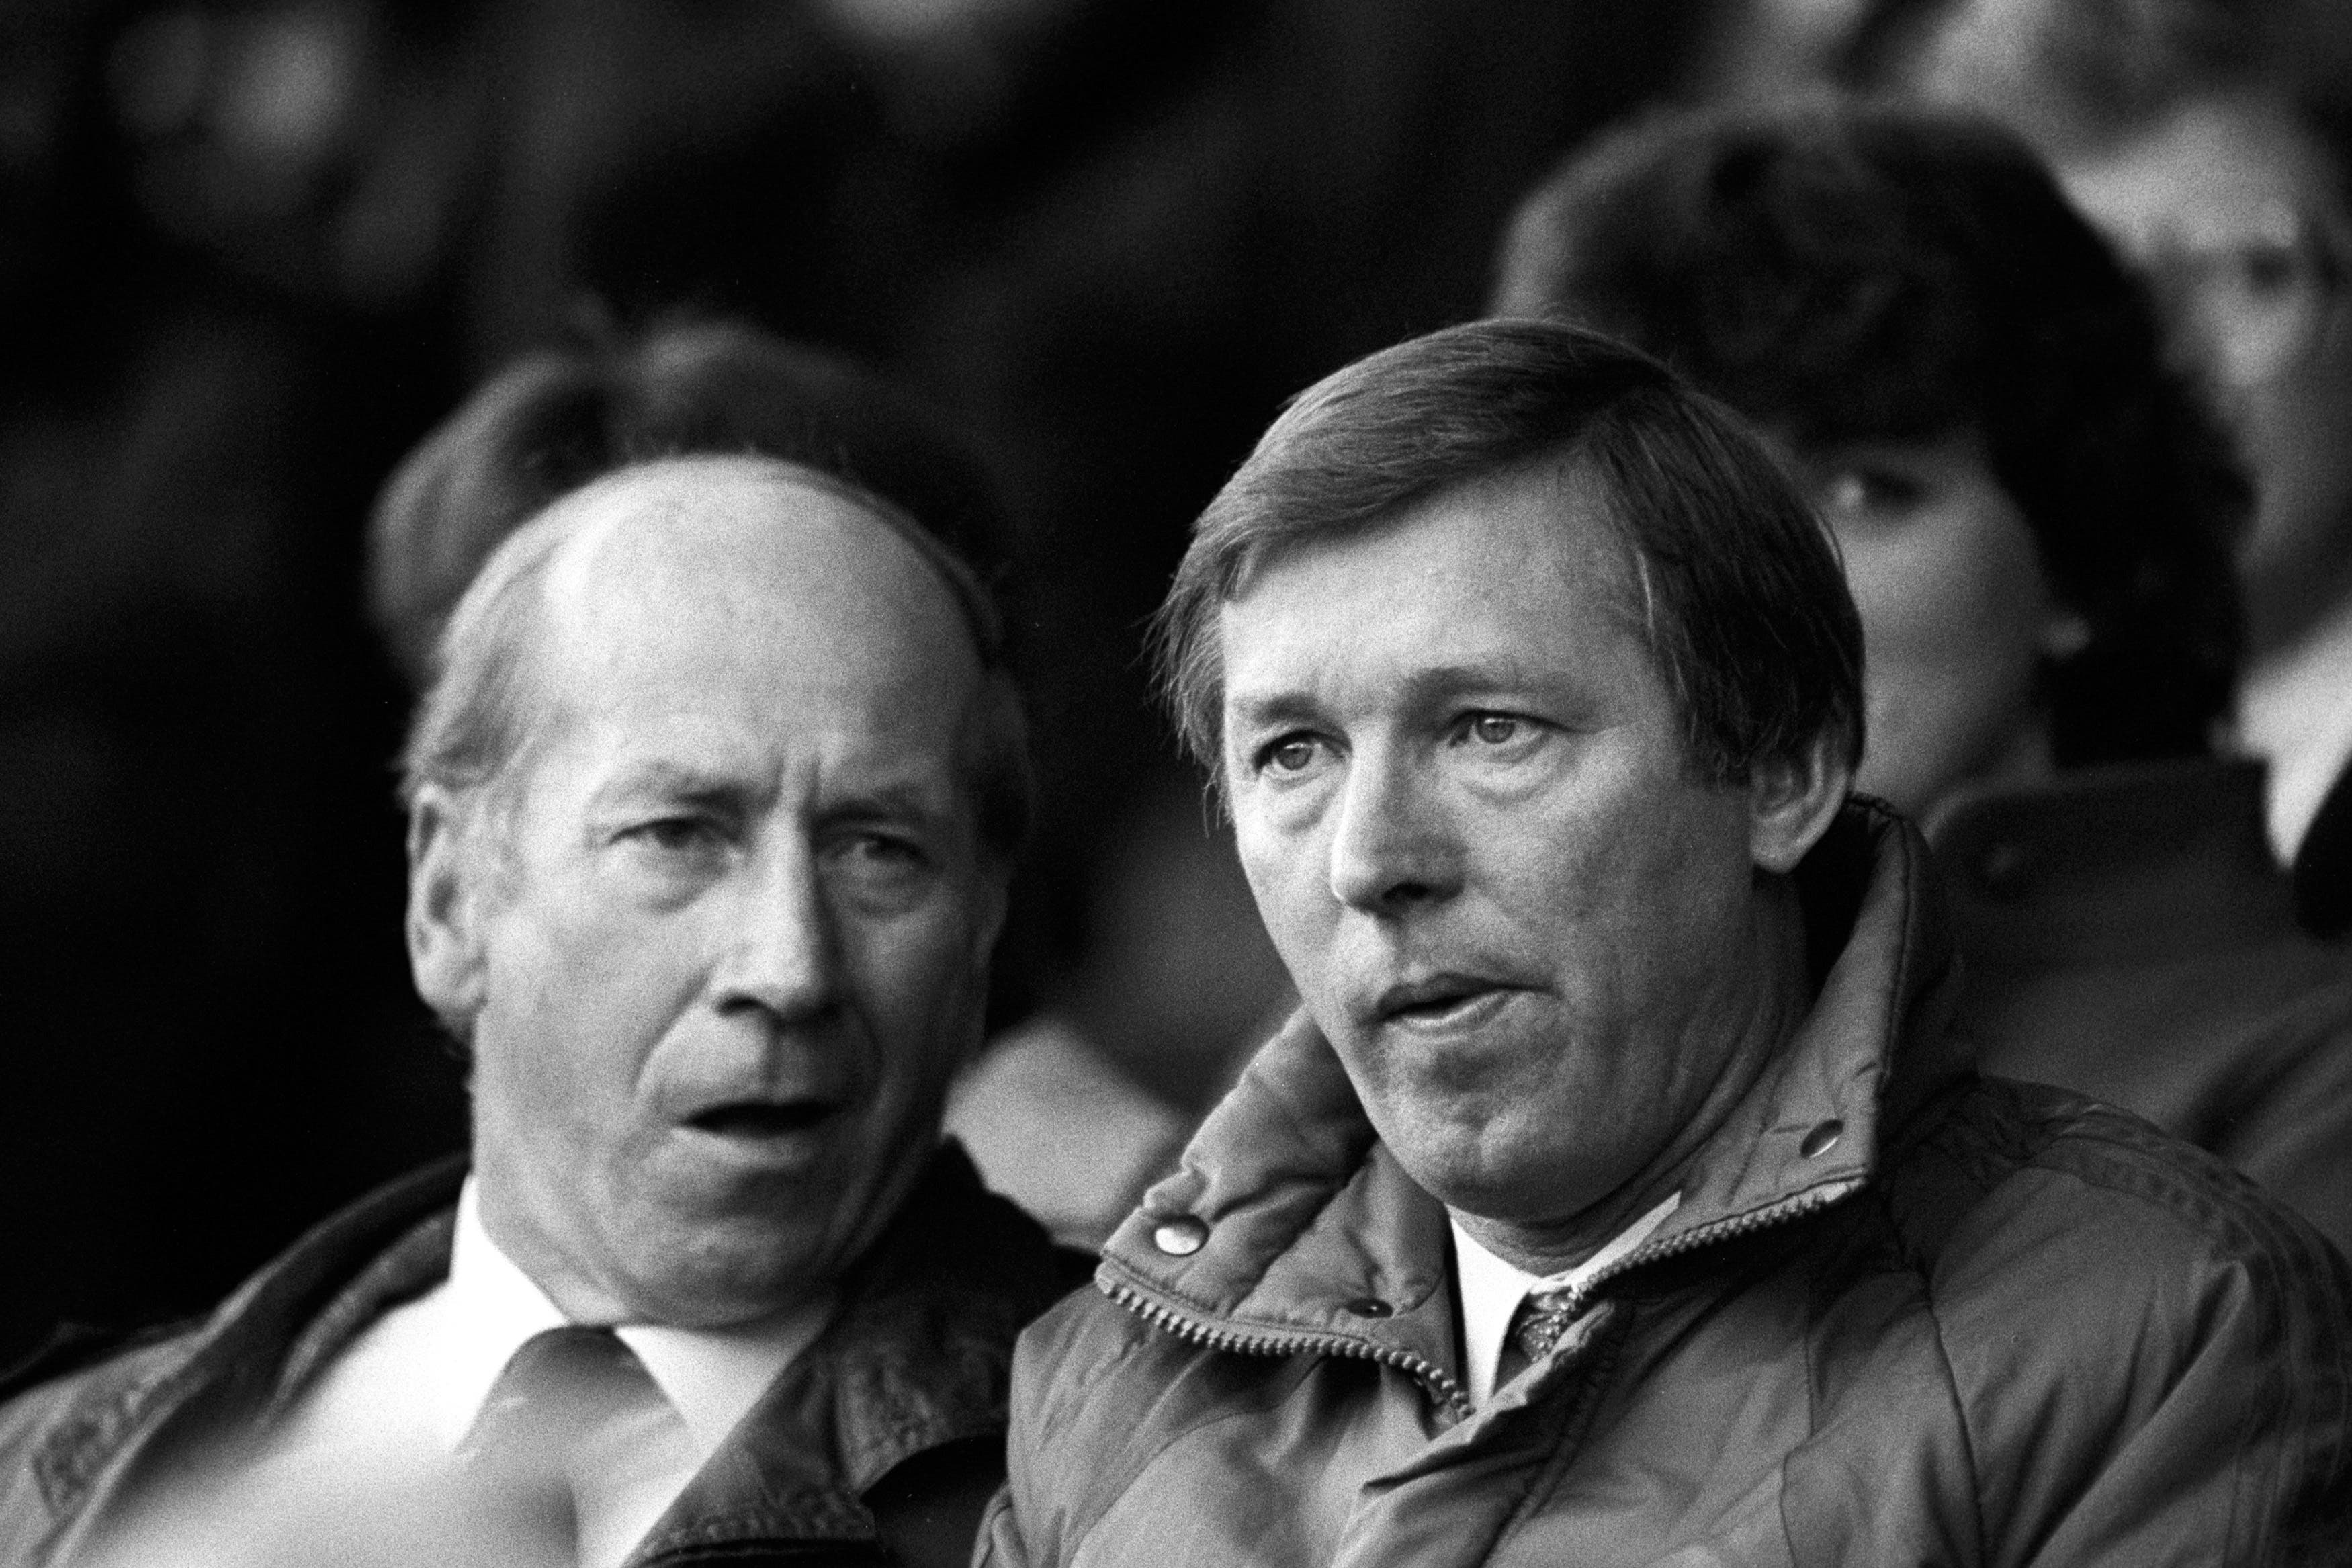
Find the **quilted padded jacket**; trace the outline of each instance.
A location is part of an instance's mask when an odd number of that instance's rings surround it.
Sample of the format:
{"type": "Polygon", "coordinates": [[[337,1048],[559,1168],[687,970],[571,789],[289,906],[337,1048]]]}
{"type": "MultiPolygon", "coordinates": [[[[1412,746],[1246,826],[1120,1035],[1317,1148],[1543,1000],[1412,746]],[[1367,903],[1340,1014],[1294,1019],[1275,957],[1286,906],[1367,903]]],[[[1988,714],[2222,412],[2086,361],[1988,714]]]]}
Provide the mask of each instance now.
{"type": "Polygon", "coordinates": [[[1675,1215],[1588,1289],[1580,1315],[1552,1352],[1475,1409],[1464,1394],[1447,1218],[1377,1141],[1330,1047],[1302,1019],[1276,1037],[1108,1248],[1094,1293],[1073,1297],[1026,1332],[1016,1353],[1009,1479],[985,1525],[979,1560],[1010,1568],[1212,1565],[1696,1564],[2233,1564],[2352,1563],[2352,1274],[2310,1226],[2217,1161],[2129,1116],[2062,1091],[1978,1077],[1951,1023],[1955,970],[1916,834],[1882,811],[1853,805],[1797,873],[1819,967],[1816,1003],[1779,1062],[1690,1170],[1675,1215]]]}

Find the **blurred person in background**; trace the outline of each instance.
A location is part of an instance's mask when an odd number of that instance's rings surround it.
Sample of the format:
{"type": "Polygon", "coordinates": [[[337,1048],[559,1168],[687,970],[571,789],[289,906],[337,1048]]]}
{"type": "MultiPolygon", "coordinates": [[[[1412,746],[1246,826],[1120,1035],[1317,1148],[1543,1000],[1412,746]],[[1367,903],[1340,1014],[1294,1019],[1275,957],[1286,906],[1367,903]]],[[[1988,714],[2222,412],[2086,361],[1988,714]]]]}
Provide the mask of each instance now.
{"type": "Polygon", "coordinates": [[[1572,157],[1527,199],[1502,250],[1495,308],[1503,314],[1558,316],[1621,336],[1655,354],[1768,431],[1834,533],[1864,627],[1869,739],[1856,784],[1917,818],[1946,867],[1968,981],[1962,1015],[1990,1072],[2057,1084],[2132,1110],[2238,1164],[2352,1247],[2352,954],[2304,934],[2264,837],[2262,764],[2214,755],[2236,666],[2238,617],[2228,558],[2245,510],[2245,489],[2221,437],[2163,355],[2152,307],[2022,142],[1990,122],[1911,111],[1822,106],[1678,113],[1635,123],[1572,157]]]}
{"type": "Polygon", "coordinates": [[[117,108],[138,97],[114,47],[127,8],[77,0],[0,5],[0,1002],[16,1041],[0,1104],[0,1226],[14,1259],[0,1289],[0,1366],[15,1363],[58,1320],[124,1325],[183,1315],[217,1298],[310,1218],[457,1142],[463,1099],[393,941],[402,889],[399,824],[382,771],[400,735],[400,690],[358,613],[362,516],[385,473],[459,390],[439,370],[430,331],[289,287],[160,223],[143,197],[161,188],[186,206],[226,195],[224,184],[133,168],[117,108]],[[337,1049],[318,1049],[317,1019],[338,1017],[337,1049]]]}
{"type": "MultiPolygon", "coordinates": [[[[2270,763],[2271,837],[2282,858],[2294,858],[2352,754],[2352,13],[2328,0],[1969,0],[1938,10],[1887,75],[1911,93],[1992,113],[2019,127],[2050,160],[2067,193],[2147,276],[2168,316],[2174,352],[2209,387],[2252,468],[2258,506],[2237,554],[2250,641],[2237,702],[2242,742],[2270,763]]],[[[2327,929],[2352,927],[2352,790],[2346,790],[2331,827],[2299,869],[2308,916],[2327,929]]]]}
{"type": "Polygon", "coordinates": [[[939,1126],[949,1078],[978,1048],[989,965],[1029,797],[1021,722],[996,609],[976,570],[992,517],[974,464],[920,416],[849,366],[722,331],[657,337],[640,354],[540,356],[491,382],[394,477],[378,520],[378,605],[401,647],[434,653],[404,767],[411,825],[408,951],[415,984],[467,1058],[473,1121],[470,1160],[432,1165],[316,1228],[199,1324],[112,1351],[86,1344],[22,1375],[0,1416],[0,1554],[11,1562],[618,1563],[623,1558],[961,1563],[1002,1468],[1002,1407],[1013,1335],[1074,1279],[1043,1231],[982,1186],[939,1126]],[[772,456],[718,426],[726,400],[662,405],[678,381],[626,370],[683,362],[720,388],[747,363],[768,374],[754,404],[796,456],[772,456]]]}
{"type": "MultiPolygon", "coordinates": [[[[982,436],[1033,560],[1022,659],[1041,781],[995,1016],[1139,1112],[1130,1125],[1189,1126],[1280,1005],[1283,982],[1193,781],[1155,723],[1132,647],[1198,510],[1286,394],[1354,355],[1478,307],[1487,236],[1557,150],[1669,84],[1717,0],[1218,0],[1171,9],[1098,0],[713,0],[686,7],[602,0],[33,0],[0,7],[0,169],[12,202],[0,253],[41,252],[43,286],[9,295],[11,405],[0,416],[12,564],[0,765],[16,808],[0,836],[11,1020],[68,1047],[29,1054],[0,1113],[0,1223],[28,1259],[0,1296],[0,1363],[59,1316],[121,1325],[199,1310],[257,1265],[297,1224],[462,1141],[464,1096],[398,959],[402,824],[375,775],[406,706],[360,614],[361,517],[384,473],[478,378],[575,322],[584,295],[635,329],[682,309],[735,316],[887,366],[982,436]],[[352,1007],[348,1051],[313,1050],[308,1022],[323,1007],[352,1007]]],[[[1086,1197],[1090,1226],[1129,1189],[1115,1180],[1086,1197]]]]}
{"type": "Polygon", "coordinates": [[[1015,1565],[1895,1563],[2315,1563],[2338,1556],[2352,1513],[2343,1388],[2352,1371],[2352,1270],[2312,1227],[2212,1158],[2077,1095],[1976,1075],[1949,1009],[1957,976],[1927,847],[1895,813],[1847,795],[1864,738],[1863,632],[1831,546],[1801,493],[1735,417],[1622,344],[1553,321],[1486,321],[1417,338],[1338,372],[1295,400],[1204,513],[1158,624],[1160,669],[1187,745],[1221,783],[1255,900],[1304,1002],[1107,1247],[1097,1279],[1024,1333],[1016,1359],[1008,1489],[989,1514],[982,1563],[1015,1565]]]}

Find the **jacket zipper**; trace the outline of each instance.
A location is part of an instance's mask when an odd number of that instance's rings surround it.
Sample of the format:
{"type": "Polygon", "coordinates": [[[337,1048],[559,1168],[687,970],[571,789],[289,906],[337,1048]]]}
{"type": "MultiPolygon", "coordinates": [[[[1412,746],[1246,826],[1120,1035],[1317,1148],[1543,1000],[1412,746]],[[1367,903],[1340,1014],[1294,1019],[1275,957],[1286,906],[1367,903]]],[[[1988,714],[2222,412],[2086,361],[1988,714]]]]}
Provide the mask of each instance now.
{"type": "Polygon", "coordinates": [[[1195,1321],[1153,1300],[1126,1284],[1098,1286],[1113,1301],[1176,1337],[1217,1352],[1281,1357],[1313,1350],[1339,1356],[1375,1362],[1411,1373],[1456,1417],[1466,1417],[1474,1409],[1461,1385],[1448,1373],[1409,1352],[1331,1334],[1255,1334],[1217,1328],[1195,1321]]]}
{"type": "Polygon", "coordinates": [[[1813,1188],[1779,1203],[1704,1225],[1656,1242],[1645,1243],[1582,1283],[1579,1291],[1569,1298],[1571,1318],[1581,1313],[1600,1287],[1637,1268],[1809,1215],[1845,1198],[1864,1185],[1864,1178],[1855,1177],[1813,1188]]]}
{"type": "MultiPolygon", "coordinates": [[[[1475,1409],[1459,1383],[1444,1370],[1410,1352],[1336,1335],[1313,1333],[1252,1333],[1210,1326],[1157,1302],[1131,1286],[1122,1283],[1097,1285],[1114,1302],[1175,1337],[1220,1352],[1282,1357],[1311,1351],[1382,1363],[1412,1374],[1458,1418],[1466,1418],[1475,1409]]],[[[1654,1243],[1645,1243],[1587,1281],[1570,1301],[1572,1317],[1581,1313],[1599,1287],[1639,1267],[1808,1215],[1850,1195],[1865,1184],[1858,1177],[1813,1188],[1777,1204],[1705,1225],[1654,1243]]]]}

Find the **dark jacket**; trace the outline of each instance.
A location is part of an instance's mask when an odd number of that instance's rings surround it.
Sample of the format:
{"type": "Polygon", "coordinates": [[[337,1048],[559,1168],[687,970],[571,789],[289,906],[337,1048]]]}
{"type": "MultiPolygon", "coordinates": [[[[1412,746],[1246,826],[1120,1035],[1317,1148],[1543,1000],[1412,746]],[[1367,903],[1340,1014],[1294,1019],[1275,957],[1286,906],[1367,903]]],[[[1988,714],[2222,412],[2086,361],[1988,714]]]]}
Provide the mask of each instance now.
{"type": "Polygon", "coordinates": [[[2251,1174],[2352,1254],[2352,951],[2298,930],[2288,877],[2273,863],[2263,823],[2263,774],[2259,763],[2182,762],[2073,771],[2049,785],[1964,800],[1927,827],[1948,894],[1965,974],[1960,1026],[1978,1043],[1982,1071],[2055,1085],[2132,1110],[2251,1174]]]}
{"type": "Polygon", "coordinates": [[[1463,1399],[1446,1215],[1380,1145],[1328,1045],[1303,1023],[1276,1037],[1107,1251],[1096,1295],[1073,1297],[1024,1334],[1016,1363],[1008,1494],[990,1511],[982,1560],[1000,1564],[2101,1564],[2339,1563],[2352,1557],[2352,1273],[2310,1227],[2216,1161],[2129,1117],[2055,1090],[1974,1077],[1948,1026],[1953,972],[1916,836],[1882,813],[1851,808],[1797,873],[1815,952],[1835,958],[1791,1046],[1691,1169],[1678,1212],[1596,1285],[1553,1352],[1475,1411],[1463,1399]]]}
{"type": "MultiPolygon", "coordinates": [[[[1032,1221],[981,1188],[968,1161],[947,1145],[873,1251],[843,1283],[836,1315],[816,1342],[790,1365],[640,1544],[632,1563],[963,1563],[982,1511],[1002,1476],[1007,1369],[1014,1335],[1080,1276],[1032,1221]]],[[[344,1344],[384,1310],[446,1279],[462,1163],[448,1162],[416,1173],[324,1223],[252,1279],[200,1325],[120,1352],[74,1374],[41,1381],[0,1409],[0,1561],[14,1567],[60,1563],[144,1462],[281,1412],[344,1344]]]]}

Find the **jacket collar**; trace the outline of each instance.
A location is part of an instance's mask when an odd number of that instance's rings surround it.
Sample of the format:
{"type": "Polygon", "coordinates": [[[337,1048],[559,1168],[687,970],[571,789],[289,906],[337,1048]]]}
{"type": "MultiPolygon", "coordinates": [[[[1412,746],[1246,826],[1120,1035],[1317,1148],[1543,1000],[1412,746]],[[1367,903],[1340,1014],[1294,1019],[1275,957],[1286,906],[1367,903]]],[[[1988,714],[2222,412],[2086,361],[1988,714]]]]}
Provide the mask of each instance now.
{"type": "Polygon", "coordinates": [[[455,1155],[413,1173],[324,1221],[235,1291],[191,1332],[121,1360],[90,1376],[32,1455],[31,1468],[54,1524],[52,1542],[69,1542],[72,1531],[98,1515],[143,1457],[197,1426],[267,1419],[284,1406],[340,1349],[384,1310],[429,1289],[446,1275],[454,1202],[467,1163],[455,1155]]]}
{"type": "MultiPolygon", "coordinates": [[[[908,1458],[961,1440],[1001,1436],[1006,1422],[1011,1349],[1020,1329],[1073,1283],[1047,1236],[1012,1205],[986,1192],[961,1149],[943,1145],[885,1234],[843,1284],[834,1321],[771,1387],[638,1547],[635,1563],[761,1541],[877,1541],[879,1527],[859,1496],[908,1458]]],[[[97,1376],[47,1437],[33,1462],[59,1540],[96,1511],[144,1453],[194,1424],[269,1419],[377,1315],[445,1279],[464,1159],[450,1159],[409,1176],[321,1225],[240,1289],[169,1355],[132,1360],[122,1374],[97,1376]]]]}
{"type": "MultiPolygon", "coordinates": [[[[1280,1354],[1310,1348],[1379,1360],[1413,1372],[1444,1403],[1463,1405],[1452,1370],[1456,1342],[1444,1207],[1418,1188],[1377,1138],[1332,1048],[1301,1014],[1263,1048],[1191,1144],[1177,1173],[1155,1187],[1108,1243],[1097,1282],[1116,1299],[1176,1333],[1224,1349],[1280,1354]]],[[[1818,977],[1815,1003],[1790,1045],[1695,1162],[1675,1214],[1612,1273],[1743,1235],[1836,1201],[1870,1180],[1885,1131],[1966,1068],[1948,1026],[1957,976],[1922,841],[1908,826],[1874,802],[1852,802],[1795,874],[1818,977]]]]}
{"type": "Polygon", "coordinates": [[[2149,962],[2293,939],[2294,932],[2291,884],[2273,858],[2265,828],[2264,767],[2255,761],[2192,759],[2071,769],[2041,786],[1970,794],[1957,799],[1924,824],[1946,879],[1957,944],[1976,971],[2043,970],[2082,964],[2149,962]]]}
{"type": "Polygon", "coordinates": [[[843,1284],[834,1319],[812,1346],[787,1368],[640,1544],[631,1562],[642,1563],[768,1541],[877,1541],[880,1527],[861,1498],[897,1466],[919,1455],[971,1439],[999,1439],[1007,1424],[1011,1352],[1020,1330],[1071,1285],[1046,1233],[1011,1205],[983,1190],[969,1158],[951,1142],[944,1146],[881,1239],[843,1284]]]}

